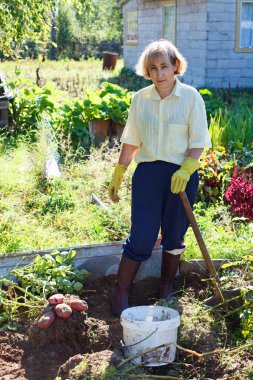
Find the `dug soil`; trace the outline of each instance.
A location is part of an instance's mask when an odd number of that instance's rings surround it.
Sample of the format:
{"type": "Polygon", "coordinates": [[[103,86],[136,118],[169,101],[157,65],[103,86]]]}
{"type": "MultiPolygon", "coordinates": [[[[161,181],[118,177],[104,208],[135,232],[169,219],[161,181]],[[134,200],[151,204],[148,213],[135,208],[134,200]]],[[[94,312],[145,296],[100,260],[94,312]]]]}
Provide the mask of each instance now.
{"type": "MultiPolygon", "coordinates": [[[[43,380],[66,379],[95,379],[99,380],[103,378],[98,369],[104,362],[115,367],[123,360],[123,353],[121,344],[122,336],[122,329],[119,318],[114,317],[111,312],[111,296],[116,276],[109,276],[89,280],[81,297],[88,303],[89,309],[87,315],[82,313],[82,318],[75,324],[77,333],[64,336],[59,335],[59,339],[51,339],[50,334],[43,337],[34,331],[34,321],[23,321],[22,327],[15,331],[6,331],[0,330],[0,380],[6,380],[18,379],[43,380]],[[85,358],[85,364],[80,373],[80,369],[85,358]]],[[[149,378],[157,379],[166,375],[176,379],[247,379],[251,367],[253,372],[253,354],[247,351],[239,355],[213,354],[202,357],[197,357],[179,349],[176,358],[175,362],[159,368],[142,367],[130,372],[140,379],[153,375],[149,378]]],[[[198,319],[192,320],[190,315],[190,326],[185,323],[184,327],[179,335],[179,344],[185,347],[202,353],[228,347],[228,337],[227,328],[222,317],[218,325],[200,315],[198,319]]],[[[198,274],[191,274],[184,278],[177,278],[175,285],[176,294],[174,307],[181,313],[191,314],[191,308],[207,295],[206,283],[202,281],[198,274]]],[[[158,301],[159,280],[155,278],[149,278],[134,284],[130,300],[131,306],[154,304],[158,301]]],[[[111,378],[115,380],[125,378],[115,374],[111,378]]],[[[238,324],[237,319],[233,323],[238,324]]]]}

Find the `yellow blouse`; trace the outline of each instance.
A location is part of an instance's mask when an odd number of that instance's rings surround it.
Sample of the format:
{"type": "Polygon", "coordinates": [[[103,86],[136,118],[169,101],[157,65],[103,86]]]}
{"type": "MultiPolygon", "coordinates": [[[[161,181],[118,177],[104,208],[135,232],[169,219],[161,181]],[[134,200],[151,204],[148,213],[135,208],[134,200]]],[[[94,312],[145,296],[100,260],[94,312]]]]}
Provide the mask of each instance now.
{"type": "Polygon", "coordinates": [[[161,99],[154,85],[149,86],[138,91],[134,96],[131,105],[127,122],[121,138],[121,142],[140,147],[135,157],[136,163],[150,161],[161,160],[181,165],[188,149],[211,147],[211,143],[208,131],[204,101],[198,91],[192,87],[182,83],[177,79],[171,94],[165,98],[161,99]]]}

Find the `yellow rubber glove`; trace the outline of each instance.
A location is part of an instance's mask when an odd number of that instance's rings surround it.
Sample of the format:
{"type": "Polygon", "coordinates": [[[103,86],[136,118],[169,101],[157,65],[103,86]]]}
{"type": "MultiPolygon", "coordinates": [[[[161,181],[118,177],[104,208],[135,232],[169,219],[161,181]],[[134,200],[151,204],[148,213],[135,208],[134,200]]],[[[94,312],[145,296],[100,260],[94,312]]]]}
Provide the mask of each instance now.
{"type": "Polygon", "coordinates": [[[200,167],[200,163],[195,159],[188,157],[186,157],[179,170],[176,171],[173,175],[171,181],[171,192],[177,194],[184,191],[189,180],[191,175],[200,167]]]}
{"type": "Polygon", "coordinates": [[[125,172],[127,169],[127,167],[123,165],[117,164],[114,171],[112,179],[108,187],[109,195],[111,199],[113,202],[117,202],[119,201],[118,192],[120,186],[123,180],[123,176],[125,172]]]}

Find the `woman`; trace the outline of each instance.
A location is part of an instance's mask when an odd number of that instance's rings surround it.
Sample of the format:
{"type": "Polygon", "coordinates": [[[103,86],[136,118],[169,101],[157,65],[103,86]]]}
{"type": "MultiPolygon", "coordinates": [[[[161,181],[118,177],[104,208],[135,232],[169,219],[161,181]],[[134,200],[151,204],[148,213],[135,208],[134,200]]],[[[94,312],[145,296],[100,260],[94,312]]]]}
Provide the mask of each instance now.
{"type": "Polygon", "coordinates": [[[123,245],[123,250],[116,281],[112,307],[114,315],[119,316],[123,310],[128,307],[128,298],[130,287],[142,261],[149,259],[156,241],[160,228],[162,235],[161,245],[163,249],[162,256],[160,297],[166,299],[170,295],[178,267],[181,255],[185,249],[184,237],[189,224],[178,193],[186,190],[191,205],[193,205],[198,186],[198,178],[199,158],[204,148],[211,146],[207,125],[205,107],[203,100],[197,90],[190,86],[183,84],[177,79],[177,75],[183,75],[188,64],[173,44],[166,40],[159,40],[151,43],[146,47],[139,59],[136,73],[152,80],[152,85],[142,89],[135,94],[132,101],[128,119],[121,140],[123,144],[118,162],[115,168],[112,180],[109,185],[109,195],[113,202],[119,201],[118,192],[124,173],[134,157],[137,164],[132,180],[132,204],[131,229],[130,234],[123,245]]]}

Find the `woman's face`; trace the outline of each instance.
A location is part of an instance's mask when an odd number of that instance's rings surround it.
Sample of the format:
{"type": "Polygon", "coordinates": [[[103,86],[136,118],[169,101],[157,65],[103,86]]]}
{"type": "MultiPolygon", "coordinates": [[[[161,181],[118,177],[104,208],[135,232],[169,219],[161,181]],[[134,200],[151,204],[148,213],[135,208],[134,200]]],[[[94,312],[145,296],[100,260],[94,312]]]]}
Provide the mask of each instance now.
{"type": "Polygon", "coordinates": [[[175,79],[175,72],[177,69],[177,62],[174,66],[170,61],[170,60],[165,58],[163,55],[159,55],[154,59],[152,63],[149,67],[149,72],[150,78],[155,86],[159,94],[164,93],[165,93],[173,88],[175,79]]]}

